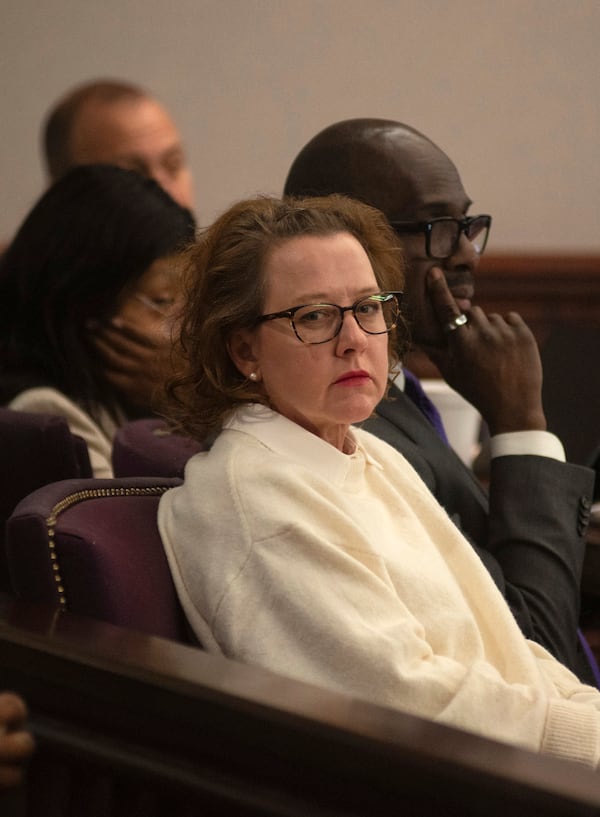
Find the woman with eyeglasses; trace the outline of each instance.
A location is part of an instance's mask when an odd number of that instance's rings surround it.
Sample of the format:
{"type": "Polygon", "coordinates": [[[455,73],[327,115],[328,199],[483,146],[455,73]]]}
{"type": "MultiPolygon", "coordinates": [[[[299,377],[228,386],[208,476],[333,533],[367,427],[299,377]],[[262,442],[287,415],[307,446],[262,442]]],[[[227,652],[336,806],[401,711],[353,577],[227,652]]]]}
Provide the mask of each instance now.
{"type": "Polygon", "coordinates": [[[190,212],[174,202],[155,182],[129,170],[103,165],[78,166],[47,190],[29,213],[0,262],[0,403],[21,411],[61,415],[67,418],[72,431],[86,440],[95,477],[112,477],[111,456],[112,440],[118,427],[132,417],[152,415],[158,404],[171,357],[170,323],[178,306],[180,274],[175,260],[177,252],[194,238],[195,226],[190,212]]]}
{"type": "Polygon", "coordinates": [[[195,455],[187,464],[184,484],[162,496],[157,519],[176,585],[190,623],[205,649],[311,683],[523,747],[596,766],[600,758],[600,692],[584,685],[540,646],[524,639],[505,601],[475,552],[402,455],[355,424],[366,420],[384,394],[405,329],[400,311],[403,262],[398,241],[378,210],[336,195],[321,199],[254,199],[236,204],[209,228],[189,253],[188,296],[182,321],[183,369],[171,385],[174,417],[197,439],[218,434],[210,451],[195,455]]]}

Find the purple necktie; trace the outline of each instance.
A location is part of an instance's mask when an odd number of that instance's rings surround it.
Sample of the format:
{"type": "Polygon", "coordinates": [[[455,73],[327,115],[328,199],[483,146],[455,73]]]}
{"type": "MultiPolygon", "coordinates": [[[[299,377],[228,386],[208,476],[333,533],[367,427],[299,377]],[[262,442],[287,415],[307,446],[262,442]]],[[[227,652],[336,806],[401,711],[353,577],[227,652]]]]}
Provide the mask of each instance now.
{"type": "Polygon", "coordinates": [[[449,443],[439,411],[423,389],[419,380],[413,373],[404,368],[405,382],[404,392],[432,425],[442,440],[449,446],[449,443]]]}

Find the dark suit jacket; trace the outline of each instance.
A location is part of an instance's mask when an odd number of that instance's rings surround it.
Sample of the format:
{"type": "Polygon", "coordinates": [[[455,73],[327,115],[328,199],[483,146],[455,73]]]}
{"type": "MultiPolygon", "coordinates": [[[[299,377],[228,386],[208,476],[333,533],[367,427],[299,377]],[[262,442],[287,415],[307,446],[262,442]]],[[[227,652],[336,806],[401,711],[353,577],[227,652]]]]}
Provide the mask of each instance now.
{"type": "Polygon", "coordinates": [[[475,548],[508,602],[525,636],[543,645],[562,662],[583,676],[576,632],[579,618],[580,580],[585,549],[584,540],[590,511],[594,476],[591,469],[538,456],[509,456],[494,458],[491,465],[489,497],[470,470],[442,440],[410,399],[393,386],[389,398],[379,404],[374,415],[362,424],[364,428],[390,444],[404,455],[475,548]]]}

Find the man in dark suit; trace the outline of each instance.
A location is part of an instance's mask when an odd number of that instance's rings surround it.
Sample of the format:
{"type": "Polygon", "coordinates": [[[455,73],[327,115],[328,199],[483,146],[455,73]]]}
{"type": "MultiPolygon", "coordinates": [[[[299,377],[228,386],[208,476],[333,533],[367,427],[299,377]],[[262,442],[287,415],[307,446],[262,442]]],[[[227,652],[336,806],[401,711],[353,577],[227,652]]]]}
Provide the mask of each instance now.
{"type": "Polygon", "coordinates": [[[300,152],[288,173],[285,195],[348,194],[380,209],[400,236],[406,256],[405,306],[414,346],[434,362],[448,384],[477,408],[491,431],[491,457],[489,495],[434,427],[435,420],[424,416],[418,380],[409,371],[398,371],[387,398],[363,426],[396,447],[410,462],[475,547],[506,598],[524,634],[545,646],[561,661],[585,676],[578,644],[579,589],[594,478],[590,469],[566,463],[562,443],[547,431],[541,395],[542,373],[538,347],[530,330],[518,314],[487,315],[474,304],[474,275],[487,239],[491,217],[466,215],[471,204],[452,160],[424,135],[399,122],[377,119],[355,119],[336,123],[317,134],[300,152]]]}

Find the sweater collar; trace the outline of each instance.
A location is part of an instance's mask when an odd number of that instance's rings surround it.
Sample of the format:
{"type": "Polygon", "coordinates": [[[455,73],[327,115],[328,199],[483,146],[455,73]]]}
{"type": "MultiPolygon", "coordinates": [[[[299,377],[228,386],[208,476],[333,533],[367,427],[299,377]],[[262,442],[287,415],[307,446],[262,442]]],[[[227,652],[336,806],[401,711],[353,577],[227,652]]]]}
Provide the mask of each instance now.
{"type": "Polygon", "coordinates": [[[273,451],[287,458],[293,459],[308,468],[317,468],[333,482],[343,483],[357,468],[362,471],[368,465],[382,467],[364,448],[355,429],[350,428],[348,434],[355,446],[353,454],[344,454],[333,446],[289,419],[267,407],[259,404],[251,404],[237,409],[224,425],[224,430],[233,430],[249,434],[273,451]]]}

